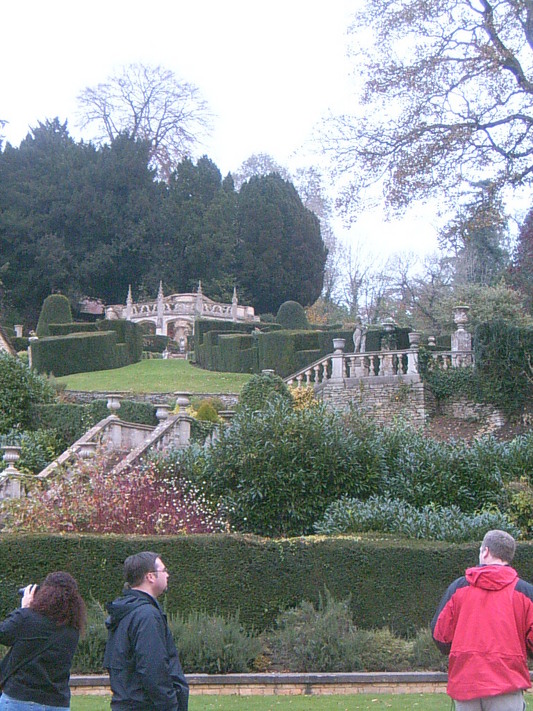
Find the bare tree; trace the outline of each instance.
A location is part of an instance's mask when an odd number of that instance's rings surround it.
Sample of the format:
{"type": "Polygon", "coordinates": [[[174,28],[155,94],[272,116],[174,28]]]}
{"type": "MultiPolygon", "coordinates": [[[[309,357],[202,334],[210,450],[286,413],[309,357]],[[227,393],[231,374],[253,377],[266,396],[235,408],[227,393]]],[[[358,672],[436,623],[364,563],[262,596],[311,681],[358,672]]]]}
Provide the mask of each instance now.
{"type": "Polygon", "coordinates": [[[250,156],[243,162],[236,171],[232,172],[232,176],[236,190],[240,190],[242,184],[254,176],[265,176],[273,173],[277,173],[285,180],[292,181],[292,177],[288,169],[278,163],[271,155],[264,153],[257,153],[250,156]]]}
{"type": "Polygon", "coordinates": [[[163,179],[167,179],[171,172],[184,157],[188,156],[209,130],[211,118],[208,108],[197,87],[190,83],[178,80],[174,73],[159,66],[153,67],[139,64],[125,66],[121,73],[112,77],[105,83],[84,89],[78,97],[80,124],[82,128],[92,125],[96,127],[95,140],[102,142],[111,141],[121,133],[149,142],[151,146],[151,162],[163,179]]]}
{"type": "Polygon", "coordinates": [[[344,115],[330,120],[323,141],[324,149],[333,155],[339,173],[350,174],[351,180],[342,197],[346,205],[356,200],[361,188],[381,181],[390,207],[403,208],[413,199],[433,195],[453,195],[461,191],[465,180],[490,180],[495,186],[529,184],[533,181],[533,3],[529,0],[402,0],[388,4],[380,0],[367,0],[365,7],[356,17],[353,27],[355,62],[363,85],[359,97],[362,107],[358,115],[344,115]]]}

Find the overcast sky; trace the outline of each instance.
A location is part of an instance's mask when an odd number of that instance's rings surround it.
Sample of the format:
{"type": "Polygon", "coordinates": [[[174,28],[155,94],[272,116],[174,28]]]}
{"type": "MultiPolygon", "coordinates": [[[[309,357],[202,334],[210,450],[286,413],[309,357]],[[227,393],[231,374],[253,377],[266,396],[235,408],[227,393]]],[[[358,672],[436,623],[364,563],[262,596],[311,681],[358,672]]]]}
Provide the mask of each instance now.
{"type": "MultiPolygon", "coordinates": [[[[253,0],[98,0],[85,3],[74,0],[3,0],[0,4],[2,39],[0,46],[0,118],[9,122],[3,133],[16,146],[33,125],[56,116],[69,122],[70,133],[77,138],[81,136],[76,124],[76,98],[82,89],[105,81],[125,65],[136,62],[170,68],[180,78],[197,85],[215,116],[214,131],[203,149],[224,174],[235,169],[253,153],[265,152],[290,169],[295,163],[294,154],[305,146],[319,120],[330,111],[335,112],[350,106],[352,68],[346,54],[350,16],[358,0],[270,0],[264,4],[253,0]]],[[[385,224],[379,213],[366,214],[343,235],[346,240],[367,243],[371,250],[382,252],[412,250],[424,253],[435,247],[435,233],[430,213],[414,213],[401,223],[385,224]]]]}

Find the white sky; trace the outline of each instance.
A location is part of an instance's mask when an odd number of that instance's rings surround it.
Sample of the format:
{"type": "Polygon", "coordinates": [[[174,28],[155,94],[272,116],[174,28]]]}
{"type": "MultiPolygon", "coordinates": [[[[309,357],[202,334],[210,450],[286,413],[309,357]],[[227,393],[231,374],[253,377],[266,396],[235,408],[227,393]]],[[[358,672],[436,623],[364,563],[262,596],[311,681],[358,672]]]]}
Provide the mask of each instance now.
{"type": "MultiPolygon", "coordinates": [[[[203,150],[215,162],[223,174],[235,169],[253,153],[265,152],[290,169],[294,163],[293,155],[310,137],[314,126],[330,110],[334,112],[349,104],[351,64],[345,55],[350,13],[357,8],[358,0],[145,0],[93,0],[82,3],[77,0],[2,0],[0,7],[2,38],[0,45],[0,118],[10,121],[3,133],[13,145],[18,145],[30,127],[48,118],[68,119],[71,136],[81,137],[76,125],[76,96],[85,88],[105,81],[125,65],[136,62],[162,66],[175,72],[177,76],[198,86],[215,116],[213,133],[203,150]]],[[[385,223],[377,212],[368,213],[341,235],[345,240],[363,243],[374,254],[402,251],[428,252],[437,244],[431,214],[413,212],[402,222],[385,223]]]]}

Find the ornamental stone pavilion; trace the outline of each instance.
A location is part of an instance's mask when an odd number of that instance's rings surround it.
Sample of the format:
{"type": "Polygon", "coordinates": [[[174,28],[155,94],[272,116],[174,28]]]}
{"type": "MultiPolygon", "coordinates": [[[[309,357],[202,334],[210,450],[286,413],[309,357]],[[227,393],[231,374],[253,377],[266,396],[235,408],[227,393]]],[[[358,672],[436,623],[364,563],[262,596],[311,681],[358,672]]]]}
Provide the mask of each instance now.
{"type": "Polygon", "coordinates": [[[194,334],[194,324],[196,319],[221,320],[239,323],[259,322],[259,317],[255,315],[254,308],[249,306],[239,305],[235,288],[231,304],[226,304],[213,301],[203,294],[200,281],[196,293],[172,294],[164,297],[161,281],[156,300],[139,302],[134,302],[130,285],[125,305],[110,305],[105,307],[105,317],[110,320],[125,319],[138,324],[148,324],[151,331],[158,335],[168,336],[178,343],[186,341],[188,336],[194,334]]]}

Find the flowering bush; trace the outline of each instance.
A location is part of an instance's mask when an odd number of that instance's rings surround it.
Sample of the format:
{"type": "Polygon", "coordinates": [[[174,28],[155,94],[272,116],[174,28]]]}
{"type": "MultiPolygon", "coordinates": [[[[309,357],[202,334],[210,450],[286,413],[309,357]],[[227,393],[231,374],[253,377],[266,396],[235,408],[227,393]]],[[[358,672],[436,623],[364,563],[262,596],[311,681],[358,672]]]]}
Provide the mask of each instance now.
{"type": "Polygon", "coordinates": [[[45,532],[72,532],[152,534],[207,533],[224,530],[224,522],[218,512],[211,509],[195,487],[181,479],[168,479],[152,462],[146,462],[119,475],[110,473],[110,462],[99,456],[90,461],[81,463],[73,472],[62,472],[45,488],[37,487],[24,498],[3,503],[4,531],[45,532]]]}

